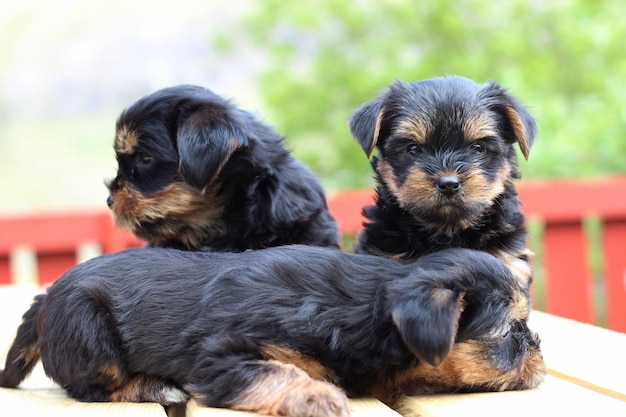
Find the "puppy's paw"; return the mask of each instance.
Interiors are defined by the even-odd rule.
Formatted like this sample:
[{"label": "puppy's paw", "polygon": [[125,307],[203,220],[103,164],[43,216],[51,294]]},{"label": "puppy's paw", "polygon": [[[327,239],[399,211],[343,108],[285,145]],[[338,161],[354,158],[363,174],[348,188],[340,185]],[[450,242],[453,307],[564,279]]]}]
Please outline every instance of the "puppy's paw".
[{"label": "puppy's paw", "polygon": [[288,392],[281,403],[276,410],[277,415],[281,415],[297,417],[349,417],[351,413],[347,397],[340,388],[330,383],[321,381],[311,380]]}]

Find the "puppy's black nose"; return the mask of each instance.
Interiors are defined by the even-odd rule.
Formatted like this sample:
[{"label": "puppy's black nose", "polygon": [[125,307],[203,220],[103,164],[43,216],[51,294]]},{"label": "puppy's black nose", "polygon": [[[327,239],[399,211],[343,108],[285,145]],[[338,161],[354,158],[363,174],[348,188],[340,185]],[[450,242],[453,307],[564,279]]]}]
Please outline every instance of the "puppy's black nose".
[{"label": "puppy's black nose", "polygon": [[112,208],[114,201],[114,199],[112,195],[109,195],[106,202],[107,202],[108,207],[111,208]]},{"label": "puppy's black nose", "polygon": [[443,194],[449,197],[451,196],[461,189],[461,183],[459,179],[455,176],[443,176],[438,179],[436,183],[437,190]]}]

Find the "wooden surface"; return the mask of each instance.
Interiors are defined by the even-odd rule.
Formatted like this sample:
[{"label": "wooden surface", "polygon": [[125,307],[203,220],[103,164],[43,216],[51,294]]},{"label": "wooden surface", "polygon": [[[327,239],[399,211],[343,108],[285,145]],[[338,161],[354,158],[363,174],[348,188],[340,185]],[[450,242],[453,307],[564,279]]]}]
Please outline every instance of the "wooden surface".
[{"label": "wooden surface", "polygon": [[[397,413],[374,399],[351,399],[353,417],[396,417],[401,415],[415,417],[474,416],[532,416],[551,415],[551,410],[558,410],[558,415],[576,415],[595,414],[605,416],[626,416],[626,334],[611,331],[538,312],[532,312],[530,326],[541,336],[543,353],[550,375],[538,389],[516,392],[419,396],[403,399]],[[166,411],[156,403],[81,403],[67,398],[65,392],[46,377],[41,366],[38,366],[30,377],[17,389],[0,389],[0,415],[5,416],[4,410],[18,410],[15,415],[31,415],[72,417],[80,415],[103,416],[166,417]],[[21,318],[39,288],[33,286],[22,285],[18,286],[0,286],[0,360],[3,366],[6,354]],[[200,406],[193,400],[186,405],[168,410],[169,417],[221,417],[256,416],[256,414]]]},{"label": "wooden surface", "polygon": [[495,393],[439,395],[412,397],[403,400],[400,410],[405,417],[455,417],[460,416],[505,417],[553,416],[626,416],[626,403],[611,397],[602,395],[551,375],[539,388],[525,391],[514,391]]},{"label": "wooden surface", "polygon": [[612,331],[587,324],[539,312],[533,312],[530,322],[530,327],[538,333],[542,339],[541,347],[545,362],[551,374],[558,377],[580,385],[584,387],[626,402],[626,334]]}]

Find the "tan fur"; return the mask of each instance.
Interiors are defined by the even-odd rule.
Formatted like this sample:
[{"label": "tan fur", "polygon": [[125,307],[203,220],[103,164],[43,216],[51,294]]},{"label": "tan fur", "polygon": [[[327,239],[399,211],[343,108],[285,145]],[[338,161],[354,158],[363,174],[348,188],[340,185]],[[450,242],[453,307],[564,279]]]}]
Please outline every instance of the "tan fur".
[{"label": "tan fur", "polygon": [[[404,183],[400,184],[393,174],[393,170],[387,161],[383,160],[378,162],[377,168],[386,184],[397,200],[400,206],[410,211],[412,207],[419,208],[430,207],[445,216],[447,210],[455,210],[455,206],[477,206],[486,209],[492,205],[497,197],[504,192],[505,184],[509,179],[511,168],[509,164],[504,164],[495,181],[491,183],[485,179],[480,170],[470,169],[462,175],[458,175],[462,183],[462,187],[456,195],[450,200],[440,194],[434,185],[438,177],[448,175],[457,175],[457,172],[442,172],[434,176],[427,173],[420,169],[415,168],[410,171]],[[475,226],[484,214],[482,210],[474,216],[468,216],[455,223],[446,222],[442,224],[432,224],[431,227],[442,230],[451,235],[458,231]]]},{"label": "tan fur", "polygon": [[379,137],[382,120],[386,111],[383,107],[378,114],[377,116],[374,130],[371,143],[369,148],[366,154],[369,157],[373,151],[375,147]]},{"label": "tan fur", "polygon": [[422,121],[416,118],[411,118],[401,119],[398,124],[394,131],[398,135],[404,137],[409,138],[419,144],[425,144],[427,140],[428,134],[428,125]]},{"label": "tan fur", "polygon": [[[515,254],[507,252],[503,250],[498,250],[492,253],[496,257],[502,261],[509,269],[519,283],[525,286],[531,285],[533,276],[533,272],[532,267],[529,261],[532,259],[533,253],[530,249],[526,248],[521,253]],[[529,259],[527,261],[521,258]]]},{"label": "tan fur", "polygon": [[291,364],[285,364],[278,361],[269,361],[265,363],[272,368],[263,378],[253,382],[251,386],[235,399],[232,408],[236,410],[251,411],[269,415],[335,417],[346,417],[350,416],[349,404],[346,396],[340,388],[328,382],[314,380],[306,372]]},{"label": "tan fur", "polygon": [[[109,400],[115,402],[158,402],[162,404],[177,403],[183,402],[188,396],[181,391],[168,384],[163,380],[159,378],[141,375],[138,375],[125,382],[113,390],[109,396]],[[173,402],[171,397],[175,397]]]},{"label": "tan fur", "polygon": [[[522,359],[520,366],[507,371],[503,371],[494,367],[490,362],[482,342],[471,340],[455,344],[449,356],[436,368],[425,363],[421,363],[405,372],[392,382],[394,387],[398,387],[408,395],[413,395],[437,392],[449,392],[473,386],[485,386],[502,391],[507,390],[509,386],[521,385],[525,388],[534,388],[542,382],[546,372],[544,363],[540,353],[539,349],[528,351]],[[424,387],[429,387],[425,392]],[[501,337],[499,334],[493,337]]]},{"label": "tan fur", "polygon": [[473,141],[488,137],[495,137],[499,136],[498,130],[498,126],[489,113],[481,112],[473,112],[462,118],[462,127],[465,140],[472,143]]},{"label": "tan fur", "polygon": [[262,352],[268,359],[280,361],[280,362],[293,365],[305,371],[312,379],[330,381],[334,380],[334,376],[332,375],[332,371],[322,365],[314,359],[301,353],[288,348],[274,345],[267,345],[262,348]]},{"label": "tan fur", "polygon": [[225,197],[216,197],[217,188],[207,187],[204,194],[183,182],[175,182],[169,184],[161,190],[151,195],[143,195],[138,191],[126,184],[113,192],[114,202],[112,209],[116,225],[132,232],[142,238],[141,222],[153,222],[163,219],[184,220],[185,230],[169,230],[165,228],[158,233],[162,239],[175,238],[194,247],[199,247],[202,239],[206,239],[207,234],[214,236],[220,236],[224,233],[222,220]]},{"label": "tan fur", "polygon": [[130,154],[134,152],[137,146],[139,140],[138,135],[135,131],[130,129],[126,126],[122,126],[117,129],[116,136],[114,142],[114,148],[117,153],[126,154]]},{"label": "tan fur", "polygon": [[513,107],[509,106],[505,106],[504,109],[505,112],[512,125],[516,137],[515,138],[518,142],[521,151],[525,159],[527,160],[529,155],[529,143],[528,134],[525,127],[523,122],[518,113]]}]

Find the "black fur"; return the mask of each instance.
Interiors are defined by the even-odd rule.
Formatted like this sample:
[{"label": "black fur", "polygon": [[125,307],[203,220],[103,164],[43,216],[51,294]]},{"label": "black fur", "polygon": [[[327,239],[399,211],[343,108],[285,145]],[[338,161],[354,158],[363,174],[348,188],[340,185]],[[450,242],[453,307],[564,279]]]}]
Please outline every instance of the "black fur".
[{"label": "black fur", "polygon": [[[528,261],[529,252],[526,248],[527,230],[513,180],[519,176],[514,145],[518,144],[526,158],[536,132],[535,121],[525,108],[505,90],[493,82],[480,85],[462,77],[452,76],[411,83],[396,81],[378,97],[364,105],[354,113],[350,121],[352,134],[368,156],[377,148],[378,154],[371,159],[377,182],[375,204],[364,207],[363,214],[366,220],[355,245],[355,251],[409,260],[446,248],[461,247],[487,251],[499,257],[508,264],[512,261],[499,254],[505,253],[524,262]],[[527,271],[517,271],[525,280],[530,281]],[[450,179],[453,188],[446,188],[445,181]],[[489,193],[490,188],[500,190],[494,195]]]},{"label": "black fur", "polygon": [[307,168],[295,159],[283,145],[284,138],[249,112],[239,109],[230,102],[207,89],[197,86],[183,85],[163,89],[141,99],[122,112],[117,122],[115,147],[118,164],[118,176],[107,184],[111,193],[108,200],[117,224],[153,245],[183,249],[198,249],[238,251],[295,243],[339,248],[337,224],[328,211],[323,190],[319,182]]},{"label": "black fur", "polygon": [[[509,313],[515,293],[527,294],[499,260],[482,252],[453,248],[424,257],[408,266],[384,258],[353,254],[328,249],[295,245],[241,253],[189,252],[160,248],[132,249],[90,260],[69,270],[35,301],[23,320],[0,377],[0,387],[16,387],[34,366],[40,354],[46,373],[79,401],[103,401],[115,399],[115,390],[122,390],[135,378],[156,378],[199,399],[204,405],[236,408],[242,397],[260,379],[270,376],[274,368],[265,347],[277,346],[297,352],[329,369],[327,379],[354,395],[368,393],[374,387],[384,386],[385,395],[393,396],[405,391],[424,392],[443,386],[448,390],[505,389],[495,380],[448,386],[438,379],[399,386],[395,382],[399,374],[421,366],[431,369],[447,359],[456,344],[471,340],[484,343],[485,351],[480,353],[494,368],[515,374],[516,389],[538,384],[543,374],[543,367],[531,368],[527,362],[528,355],[539,350],[536,336],[526,327],[526,317],[512,318]],[[509,342],[500,334],[513,327],[519,329]],[[517,369],[531,369],[532,378],[521,377]],[[168,402],[145,395],[139,399]]]}]

